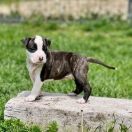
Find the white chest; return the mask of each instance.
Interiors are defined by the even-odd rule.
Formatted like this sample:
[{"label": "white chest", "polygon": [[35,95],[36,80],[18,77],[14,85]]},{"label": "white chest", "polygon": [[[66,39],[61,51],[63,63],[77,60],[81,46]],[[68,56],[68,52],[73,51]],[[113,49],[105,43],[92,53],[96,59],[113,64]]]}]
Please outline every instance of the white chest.
[{"label": "white chest", "polygon": [[33,83],[35,80],[37,75],[41,73],[42,67],[42,65],[33,64],[28,62],[27,63],[27,68],[29,72],[30,77]]}]

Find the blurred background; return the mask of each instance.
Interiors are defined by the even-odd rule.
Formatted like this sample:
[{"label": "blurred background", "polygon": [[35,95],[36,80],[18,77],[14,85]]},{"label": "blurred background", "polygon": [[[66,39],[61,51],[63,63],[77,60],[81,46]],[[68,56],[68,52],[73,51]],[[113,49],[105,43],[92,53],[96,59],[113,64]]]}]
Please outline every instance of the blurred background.
[{"label": "blurred background", "polygon": [[[41,15],[46,19],[54,18],[55,19],[62,19],[66,20],[71,19],[77,20],[81,18],[88,18],[93,17],[95,18],[99,16],[106,15],[110,17],[111,16],[116,15],[122,18],[123,19],[127,19],[128,16],[130,16],[131,0],[86,0],[1,0],[0,3],[1,3],[0,8],[0,12],[1,16],[18,16],[22,18],[28,18],[34,15]],[[14,21],[21,21],[24,19],[17,18],[15,19],[14,17]],[[3,20],[4,22],[4,18],[0,20],[2,21]],[[11,21],[13,21],[13,17],[12,20],[8,20]]]},{"label": "blurred background", "polygon": [[[52,42],[50,50],[66,51],[70,51],[78,53],[84,56],[90,56],[95,57],[101,60],[110,65],[117,67],[118,70],[114,71],[107,69],[98,65],[90,64],[90,68],[88,78],[93,89],[91,94],[94,96],[103,96],[119,98],[127,98],[132,99],[132,38],[132,26],[131,21],[132,15],[132,0],[0,0],[0,108],[0,119],[3,120],[3,116],[4,106],[7,101],[8,100],[20,92],[24,90],[31,90],[32,86],[26,67],[26,58],[25,49],[20,40],[25,37],[32,36],[36,35],[36,34],[48,37]],[[67,80],[63,81],[57,81],[46,83],[41,90],[49,92],[58,92],[67,93],[72,91],[75,87],[75,86],[72,80]]]}]

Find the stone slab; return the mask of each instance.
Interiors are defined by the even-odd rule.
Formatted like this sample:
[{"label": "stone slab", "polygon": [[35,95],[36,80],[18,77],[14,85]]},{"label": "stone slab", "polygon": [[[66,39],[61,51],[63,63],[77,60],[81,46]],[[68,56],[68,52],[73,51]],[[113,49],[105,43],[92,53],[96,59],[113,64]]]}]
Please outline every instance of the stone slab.
[{"label": "stone slab", "polygon": [[[7,102],[5,106],[4,117],[6,119],[15,118],[19,119],[24,122],[29,123],[33,123],[38,124],[42,126],[46,126],[49,122],[54,121],[58,123],[59,127],[59,131],[61,131],[76,132],[81,130],[81,124],[83,124],[84,129],[94,130],[99,128],[100,129],[106,129],[111,124],[115,121],[115,129],[120,129],[120,124],[124,124],[128,127],[131,132],[132,130],[131,126],[132,124],[132,100],[123,99],[119,99],[102,97],[90,97],[88,103],[84,104],[79,104],[78,105],[77,100],[81,96],[72,97],[65,95],[67,94],[47,93],[43,93],[43,95],[37,100],[33,102],[27,102],[25,101],[25,97],[29,95],[31,93],[28,91],[23,91],[23,92],[19,94],[15,97],[11,99]],[[83,110],[83,112],[80,111]],[[83,118],[83,123],[82,121]]]}]

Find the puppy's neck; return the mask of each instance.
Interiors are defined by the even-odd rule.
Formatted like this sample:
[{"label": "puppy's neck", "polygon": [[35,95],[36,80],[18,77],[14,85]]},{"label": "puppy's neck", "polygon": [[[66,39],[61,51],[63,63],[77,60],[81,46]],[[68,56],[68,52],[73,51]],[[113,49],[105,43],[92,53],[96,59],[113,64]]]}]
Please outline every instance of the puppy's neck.
[{"label": "puppy's neck", "polygon": [[43,64],[39,63],[32,63],[30,59],[27,57],[26,61],[28,70],[30,73],[34,72],[39,69],[42,68]]},{"label": "puppy's neck", "polygon": [[33,82],[34,82],[37,74],[39,74],[42,68],[43,64],[36,64],[32,63],[28,57],[27,57],[26,61],[27,65],[27,68],[29,72],[30,77],[32,81]]}]

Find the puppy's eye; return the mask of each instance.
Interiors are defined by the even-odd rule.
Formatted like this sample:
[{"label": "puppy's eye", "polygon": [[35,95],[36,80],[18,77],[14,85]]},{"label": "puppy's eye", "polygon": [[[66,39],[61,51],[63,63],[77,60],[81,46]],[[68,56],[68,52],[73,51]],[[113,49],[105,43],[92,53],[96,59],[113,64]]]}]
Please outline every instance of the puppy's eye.
[{"label": "puppy's eye", "polygon": [[35,52],[37,49],[37,45],[35,44],[31,45],[30,44],[29,51],[31,52]]},{"label": "puppy's eye", "polygon": [[42,51],[47,51],[47,48],[44,44],[42,48],[44,50]]}]

